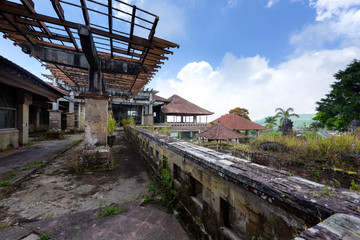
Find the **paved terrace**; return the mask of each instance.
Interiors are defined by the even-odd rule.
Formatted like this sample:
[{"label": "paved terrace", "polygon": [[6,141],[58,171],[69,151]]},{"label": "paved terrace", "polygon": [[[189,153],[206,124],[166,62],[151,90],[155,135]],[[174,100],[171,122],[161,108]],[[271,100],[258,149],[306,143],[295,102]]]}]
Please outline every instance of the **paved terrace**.
[{"label": "paved terrace", "polygon": [[[134,200],[147,192],[146,186],[151,182],[145,164],[137,153],[128,147],[121,130],[118,134],[118,140],[113,148],[113,156],[118,166],[110,171],[86,172],[77,172],[77,159],[82,149],[82,145],[71,148],[46,164],[35,173],[8,197],[0,200],[0,225],[9,227],[0,231],[1,239],[37,239],[42,234],[47,234],[53,239],[188,239],[187,235],[173,215],[158,207],[152,206],[141,206],[142,200]],[[22,149],[1,153],[0,158],[0,169],[3,174],[15,171],[14,167],[19,168],[26,166],[29,162],[42,160],[47,161],[51,156],[67,149],[72,141],[81,138],[81,135],[74,135],[62,141],[48,141],[40,142]],[[104,207],[113,203],[126,211],[118,215],[99,218],[100,201]]]}]

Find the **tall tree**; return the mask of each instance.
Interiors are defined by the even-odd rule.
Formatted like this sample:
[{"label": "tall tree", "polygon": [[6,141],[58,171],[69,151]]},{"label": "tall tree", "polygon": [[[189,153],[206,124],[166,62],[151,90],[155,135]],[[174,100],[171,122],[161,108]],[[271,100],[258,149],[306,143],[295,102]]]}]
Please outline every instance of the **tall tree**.
[{"label": "tall tree", "polygon": [[293,108],[287,108],[286,110],[282,108],[276,108],[275,110],[276,114],[275,117],[277,118],[281,118],[278,120],[280,120],[279,124],[282,125],[282,121],[283,122],[285,118],[289,118],[293,116],[299,118],[299,115],[294,113],[293,114],[294,110]]},{"label": "tall tree", "polygon": [[248,115],[249,115],[249,111],[247,109],[238,107],[236,108],[235,108],[229,111],[230,114],[235,113],[235,114],[244,118],[250,120],[250,119]]},{"label": "tall tree", "polygon": [[316,110],[318,111],[314,119],[325,125],[326,128],[332,129],[345,130],[352,120],[356,119],[360,121],[360,62],[357,60],[353,60],[344,71],[340,70],[333,76],[337,79],[331,86],[332,89],[330,93],[325,95],[320,101],[316,102],[317,106]]},{"label": "tall tree", "polygon": [[265,127],[272,130],[277,124],[276,125],[277,116],[268,116],[267,118],[266,116],[264,123],[266,124]]}]

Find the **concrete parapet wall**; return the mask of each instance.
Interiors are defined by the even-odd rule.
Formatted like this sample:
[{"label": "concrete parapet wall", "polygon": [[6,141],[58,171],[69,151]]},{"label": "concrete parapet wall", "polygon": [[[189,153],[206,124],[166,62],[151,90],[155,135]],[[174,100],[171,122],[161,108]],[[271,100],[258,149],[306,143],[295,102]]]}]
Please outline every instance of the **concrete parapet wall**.
[{"label": "concrete parapet wall", "polygon": [[[314,226],[335,213],[340,213],[358,219],[360,215],[359,201],[360,195],[354,192],[344,189],[334,189],[327,191],[331,188],[296,176],[292,176],[288,172],[274,169],[253,163],[249,161],[219,153],[212,150],[142,129],[129,126],[125,128],[127,137],[136,147],[154,169],[166,159],[174,180],[174,185],[180,192],[180,201],[185,211],[189,213],[194,221],[194,225],[203,230],[202,238],[223,239],[291,239],[299,235],[301,231]],[[303,239],[310,239],[303,235]]]}]

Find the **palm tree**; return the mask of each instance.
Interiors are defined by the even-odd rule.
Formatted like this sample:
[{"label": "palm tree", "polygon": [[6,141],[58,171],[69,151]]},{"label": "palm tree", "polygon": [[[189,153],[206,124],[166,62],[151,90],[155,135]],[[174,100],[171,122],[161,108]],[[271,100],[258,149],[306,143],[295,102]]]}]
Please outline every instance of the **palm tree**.
[{"label": "palm tree", "polygon": [[266,116],[264,123],[266,123],[265,127],[271,129],[271,130],[277,125],[276,122],[277,116],[268,116],[267,118]]},{"label": "palm tree", "polygon": [[280,120],[280,125],[282,125],[283,120],[286,118],[291,118],[289,117],[294,116],[298,118],[299,118],[299,115],[291,112],[294,112],[294,109],[293,108],[289,108],[285,110],[281,108],[276,108],[275,113],[276,111],[276,113],[275,117],[278,118],[279,116]]}]

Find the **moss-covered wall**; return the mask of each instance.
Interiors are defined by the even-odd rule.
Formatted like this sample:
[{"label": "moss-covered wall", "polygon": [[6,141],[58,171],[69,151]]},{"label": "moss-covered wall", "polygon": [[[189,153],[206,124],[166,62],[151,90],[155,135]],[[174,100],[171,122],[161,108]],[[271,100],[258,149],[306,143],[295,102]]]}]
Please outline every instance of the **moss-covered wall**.
[{"label": "moss-covered wall", "polygon": [[175,186],[180,192],[180,211],[185,218],[189,226],[197,228],[196,232],[198,237],[203,238],[222,239],[291,239],[301,231],[318,223],[320,219],[324,219],[330,216],[335,207],[349,210],[356,205],[348,206],[344,204],[340,207],[339,200],[330,198],[328,203],[322,203],[315,199],[310,191],[320,189],[322,185],[290,176],[285,172],[254,164],[246,160],[229,156],[201,147],[142,129],[127,126],[126,131],[127,137],[155,170],[165,157],[174,179]]}]

